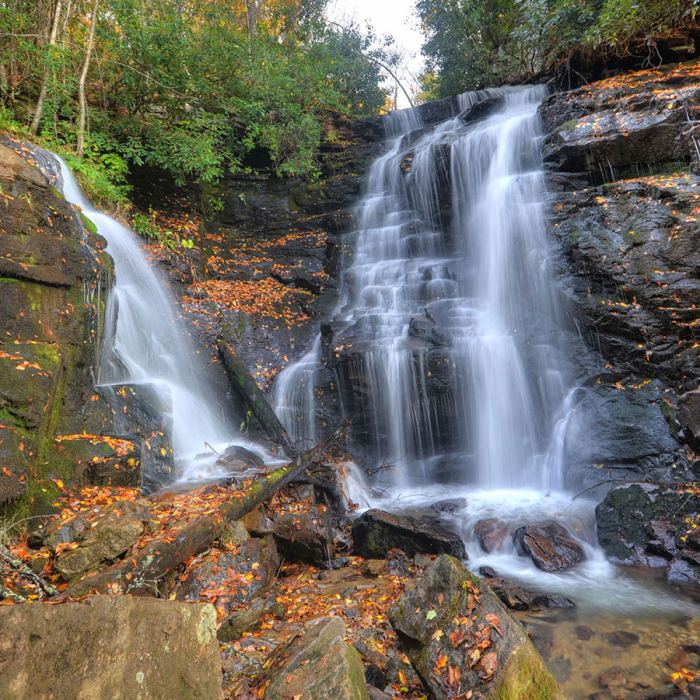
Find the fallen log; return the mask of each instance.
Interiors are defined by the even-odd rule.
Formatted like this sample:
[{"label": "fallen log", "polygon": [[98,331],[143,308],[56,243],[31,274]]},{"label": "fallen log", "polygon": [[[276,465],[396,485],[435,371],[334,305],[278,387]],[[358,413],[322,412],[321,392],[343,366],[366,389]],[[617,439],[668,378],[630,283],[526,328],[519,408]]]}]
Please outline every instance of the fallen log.
[{"label": "fallen log", "polygon": [[152,588],[168,573],[209,547],[223,532],[227,524],[239,519],[269,498],[279,489],[295,479],[309,467],[322,459],[324,454],[341,433],[340,429],[326,441],[301,455],[292,462],[255,481],[243,491],[236,492],[231,499],[220,505],[216,512],[198,518],[179,527],[177,523],[160,537],[153,540],[140,549],[135,547],[119,562],[105,569],[90,574],[53,599],[76,598],[94,592],[124,593]]},{"label": "fallen log", "polygon": [[217,346],[229,379],[232,385],[240,395],[244,402],[248,405],[270,439],[284,449],[288,456],[293,458],[299,455],[298,449],[293,445],[287,432],[272,409],[263,393],[248,370],[239,360],[233,347],[224,339],[220,337],[217,340]]}]

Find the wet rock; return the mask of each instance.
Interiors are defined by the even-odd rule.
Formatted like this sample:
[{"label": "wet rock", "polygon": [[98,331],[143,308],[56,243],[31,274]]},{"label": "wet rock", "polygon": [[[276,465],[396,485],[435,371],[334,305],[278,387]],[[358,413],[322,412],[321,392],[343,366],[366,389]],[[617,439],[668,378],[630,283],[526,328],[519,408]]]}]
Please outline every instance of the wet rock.
[{"label": "wet rock", "polygon": [[700,441],[700,389],[688,392],[679,397],[679,404],[678,419],[682,426],[688,430],[692,436],[693,440]]},{"label": "wet rock", "polygon": [[582,548],[569,534],[564,527],[552,521],[526,526],[517,529],[514,535],[514,541],[519,551],[523,555],[529,556],[537,567],[545,571],[550,572],[571,569],[586,558]]},{"label": "wet rock", "polygon": [[318,513],[286,513],[275,520],[273,533],[278,549],[284,558],[294,561],[304,561],[319,566],[328,566],[334,557],[333,531],[329,529],[326,517]]},{"label": "wet rock", "polygon": [[700,588],[700,566],[691,564],[688,560],[681,558],[674,558],[669,564],[666,575],[668,581],[671,583],[689,587]]},{"label": "wet rock", "polygon": [[667,569],[667,577],[675,583],[691,583],[699,577],[700,565],[693,555],[695,551],[692,524],[700,511],[700,495],[681,485],[640,482],[617,487],[610,491],[596,509],[596,516],[598,540],[609,559],[619,564]]},{"label": "wet rock", "polygon": [[216,461],[217,466],[226,467],[235,470],[242,470],[251,467],[264,467],[264,462],[258,455],[242,446],[236,445],[231,445],[225,451]]},{"label": "wet rock", "polygon": [[[389,612],[390,621],[405,644],[406,651],[430,695],[438,700],[456,696],[469,689],[487,700],[506,697],[512,700],[529,700],[535,697],[545,699],[557,697],[556,684],[522,627],[507,611],[494,594],[453,557],[442,555],[425,572],[412,589],[407,590]],[[480,653],[474,653],[478,643],[481,648]]]},{"label": "wet rock", "polygon": [[575,602],[569,598],[560,594],[547,594],[545,595],[540,595],[533,598],[532,602],[532,606],[544,609],[571,609],[576,607]]},{"label": "wet rock", "polygon": [[390,574],[401,576],[408,576],[410,572],[410,560],[403,550],[396,548],[391,548],[386,555],[387,568]]},{"label": "wet rock", "polygon": [[479,574],[485,578],[497,578],[497,573],[493,568],[489,566],[480,566],[479,569]]},{"label": "wet rock", "polygon": [[486,583],[493,591],[508,609],[520,611],[531,609],[536,594],[530,592],[516,584],[505,579],[496,577],[487,579]]},{"label": "wet rock", "polygon": [[228,524],[219,539],[220,543],[225,547],[238,547],[250,539],[250,535],[248,531],[240,520]]},{"label": "wet rock", "polygon": [[325,700],[330,697],[339,700],[369,700],[362,662],[357,651],[344,640],[346,629],[339,617],[320,619],[307,624],[302,634],[286,647],[278,658],[278,663],[272,660],[273,672],[265,696],[269,700],[287,700],[296,696],[311,700]]},{"label": "wet rock", "polygon": [[474,533],[481,547],[486,553],[490,553],[501,548],[507,537],[509,528],[507,523],[497,518],[489,518],[478,521],[474,528]]},{"label": "wet rock", "polygon": [[262,507],[258,507],[243,517],[241,521],[251,535],[258,537],[263,537],[273,533],[274,527],[272,520],[267,515]]},{"label": "wet rock", "polygon": [[109,562],[125,552],[132,546],[145,530],[152,516],[145,503],[130,501],[118,501],[102,509],[97,515],[90,519],[88,532],[83,532],[79,527],[79,521],[66,528],[59,529],[55,536],[47,539],[53,543],[70,534],[76,535],[79,545],[75,548],[57,553],[54,567],[65,578],[69,579],[92,569],[104,562]]},{"label": "wet rock", "polygon": [[39,530],[32,533],[32,539],[39,547],[45,545],[55,551],[59,545],[82,541],[90,530],[90,523],[86,515],[79,514],[67,520],[63,520],[59,519],[49,523],[43,530]]},{"label": "wet rock", "polygon": [[621,688],[627,685],[627,679],[624,672],[621,668],[615,667],[606,671],[599,676],[599,684],[602,688],[611,689]]},{"label": "wet rock", "polygon": [[605,638],[608,643],[613,646],[627,647],[635,645],[639,643],[639,636],[633,633],[622,630],[618,630],[607,634],[606,633]]},{"label": "wet rock", "polygon": [[467,558],[466,550],[460,536],[432,520],[402,515],[395,515],[376,509],[370,509],[354,521],[352,528],[355,553],[367,558],[383,558],[391,548],[401,549],[408,556],[412,556],[419,552],[436,554],[447,553],[465,559]]},{"label": "wet rock", "polygon": [[219,697],[221,690],[221,665],[216,633],[216,613],[212,605],[187,604],[144,597],[120,596],[92,596],[81,602],[58,605],[22,605],[0,608],[0,684],[6,697],[29,698],[84,698],[141,697],[206,700]]},{"label": "wet rock", "polygon": [[430,508],[439,513],[447,513],[452,514],[466,508],[467,506],[467,500],[464,498],[455,498],[453,499],[445,499],[431,504]]},{"label": "wet rock", "polygon": [[115,432],[120,436],[129,437],[138,436],[140,443],[142,474],[141,484],[144,492],[149,493],[170,483],[174,479],[175,471],[172,441],[172,411],[169,394],[165,393],[163,387],[150,383],[106,385],[97,388],[98,393],[110,408],[112,415]]}]

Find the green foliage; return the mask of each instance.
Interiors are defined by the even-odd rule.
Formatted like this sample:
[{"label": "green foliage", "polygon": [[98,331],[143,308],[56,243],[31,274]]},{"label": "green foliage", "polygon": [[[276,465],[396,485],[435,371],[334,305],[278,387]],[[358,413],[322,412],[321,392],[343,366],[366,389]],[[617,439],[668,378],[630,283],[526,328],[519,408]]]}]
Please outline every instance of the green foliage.
[{"label": "green foliage", "polygon": [[[123,207],[128,195],[128,167],[148,165],[169,173],[178,183],[196,182],[201,188],[218,183],[225,174],[250,169],[262,151],[271,170],[280,175],[310,175],[329,114],[364,115],[379,111],[386,97],[378,86],[382,77],[375,59],[388,59],[388,53],[371,48],[373,37],[353,27],[341,28],[327,23],[322,14],[327,0],[188,0],[187,4],[177,0],[100,0],[94,56],[87,79],[88,125],[87,149],[84,159],[68,158],[90,197],[103,204]],[[56,4],[50,0],[9,0],[0,4],[0,34],[9,39],[0,43],[0,128],[18,133],[29,123],[45,75],[48,79],[39,141],[67,156],[76,143],[77,90],[94,0],[64,1],[56,44],[47,45]]]},{"label": "green foliage", "polygon": [[443,97],[464,91],[526,78],[547,70],[569,58],[575,50],[583,50],[624,55],[632,43],[653,45],[655,38],[678,27],[686,26],[695,21],[700,5],[693,0],[536,0],[418,0],[417,6],[427,37],[423,49],[428,61],[428,67],[422,78],[424,97]]}]

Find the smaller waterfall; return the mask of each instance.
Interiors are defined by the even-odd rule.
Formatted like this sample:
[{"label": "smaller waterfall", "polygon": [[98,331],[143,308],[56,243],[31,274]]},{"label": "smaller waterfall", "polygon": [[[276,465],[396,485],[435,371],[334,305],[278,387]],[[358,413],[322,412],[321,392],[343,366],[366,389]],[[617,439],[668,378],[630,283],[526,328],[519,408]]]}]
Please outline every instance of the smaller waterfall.
[{"label": "smaller waterfall", "polygon": [[[163,405],[171,407],[172,437],[178,476],[185,481],[216,477],[219,473],[214,464],[215,454],[211,449],[221,452],[233,442],[243,445],[265,458],[266,454],[261,448],[243,441],[218,409],[206,377],[206,366],[198,358],[166,284],[148,262],[136,234],[128,228],[92,205],[83,194],[75,177],[63,160],[56,157],[60,165],[64,196],[90,219],[107,242],[107,250],[114,262],[116,282],[108,304],[106,329],[99,379],[101,385],[129,383],[149,383],[155,387]],[[210,458],[201,458],[202,453],[209,452]]]}]

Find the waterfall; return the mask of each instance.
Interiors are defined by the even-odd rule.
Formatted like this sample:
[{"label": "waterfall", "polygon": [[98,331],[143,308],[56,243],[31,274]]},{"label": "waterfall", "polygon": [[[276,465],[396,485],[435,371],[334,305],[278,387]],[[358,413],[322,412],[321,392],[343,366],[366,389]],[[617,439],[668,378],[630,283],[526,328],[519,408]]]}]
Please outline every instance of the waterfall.
[{"label": "waterfall", "polygon": [[242,441],[217,407],[207,379],[204,362],[199,360],[165,282],[149,263],[135,233],[91,204],[83,194],[73,174],[63,160],[56,157],[59,163],[64,196],[90,219],[107,242],[107,250],[114,262],[115,284],[109,299],[107,310],[106,334],[98,380],[100,385],[131,383],[148,383],[154,386],[163,406],[169,406],[174,453],[179,479],[190,480],[215,477],[219,473],[214,463],[216,455],[211,449],[221,452],[234,441],[264,456],[260,448]]},{"label": "waterfall", "polygon": [[[334,320],[334,347],[341,355],[338,380],[346,415],[361,414],[373,459],[393,464],[394,483],[408,485],[419,482],[452,481],[486,487],[561,487],[562,468],[550,454],[556,425],[566,424],[559,412],[572,383],[568,348],[550,263],[552,254],[546,237],[538,107],[546,91],[541,87],[468,92],[457,100],[463,112],[434,128],[423,127],[419,109],[397,111],[387,118],[388,149],[371,165],[365,193],[356,210],[357,230],[347,235],[349,252],[343,261],[340,300]],[[313,371],[320,361],[319,340],[302,360],[282,373],[276,388],[276,403],[293,435],[303,425],[304,437],[313,439],[314,413]],[[468,108],[486,100],[491,105],[483,118],[471,119]],[[347,399],[362,381],[362,401],[354,405]],[[342,353],[356,353],[344,364]]]}]

